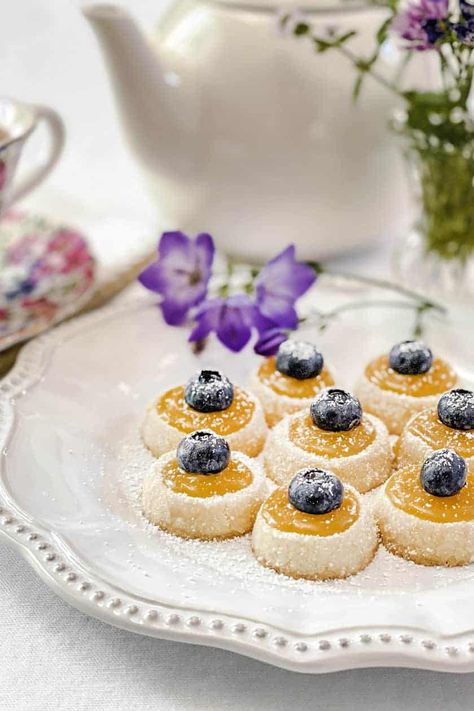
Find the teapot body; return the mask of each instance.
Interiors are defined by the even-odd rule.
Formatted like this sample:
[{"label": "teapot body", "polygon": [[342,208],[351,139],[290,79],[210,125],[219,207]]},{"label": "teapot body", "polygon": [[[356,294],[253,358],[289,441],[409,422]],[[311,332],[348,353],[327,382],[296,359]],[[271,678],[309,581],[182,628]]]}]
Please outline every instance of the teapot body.
[{"label": "teapot body", "polygon": [[[359,102],[353,103],[352,92],[355,73],[347,59],[334,50],[316,56],[307,40],[281,36],[275,10],[199,0],[181,0],[163,17],[151,42],[159,55],[169,127],[132,140],[159,210],[162,229],[181,229],[191,234],[205,230],[214,235],[220,247],[233,255],[257,261],[266,259],[293,241],[302,257],[319,259],[366,246],[378,238],[403,231],[409,222],[405,182],[396,144],[386,125],[395,102],[389,92],[367,76]],[[350,11],[319,10],[308,17],[321,29],[332,25],[361,32],[350,46],[367,54],[384,15],[377,9],[357,9]]]}]

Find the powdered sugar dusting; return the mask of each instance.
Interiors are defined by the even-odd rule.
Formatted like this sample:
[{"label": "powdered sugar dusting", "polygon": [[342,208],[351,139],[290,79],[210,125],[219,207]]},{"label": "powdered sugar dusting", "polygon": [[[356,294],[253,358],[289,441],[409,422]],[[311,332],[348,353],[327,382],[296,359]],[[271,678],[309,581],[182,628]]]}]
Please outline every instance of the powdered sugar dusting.
[{"label": "powdered sugar dusting", "polygon": [[[204,577],[207,583],[215,578],[224,579],[229,587],[244,585],[259,594],[264,595],[269,586],[304,596],[311,595],[317,590],[360,593],[367,592],[392,592],[396,590],[410,592],[442,586],[473,576],[474,572],[466,568],[452,569],[447,577],[445,569],[425,568],[391,555],[381,546],[374,560],[366,570],[345,580],[321,582],[291,579],[258,565],[252,553],[250,535],[222,541],[199,541],[182,539],[161,531],[146,520],[141,511],[141,489],[144,476],[152,470],[156,461],[142,443],[135,428],[131,428],[117,455],[117,468],[113,471],[106,469],[104,473],[104,484],[106,504],[113,514],[133,528],[136,550],[128,553],[128,564],[135,568],[138,558],[157,557],[177,571],[187,571],[187,575],[197,584]],[[375,492],[364,497],[369,505]],[[269,492],[275,486],[268,480]]]},{"label": "powdered sugar dusting", "polygon": [[[135,597],[138,605],[156,601],[161,606],[227,614],[303,634],[378,625],[423,628],[449,635],[460,629],[474,628],[468,600],[472,589],[472,568],[424,568],[389,555],[382,549],[364,572],[338,584],[289,580],[259,566],[251,555],[249,536],[221,543],[184,541],[162,533],[146,523],[140,512],[141,481],[155,461],[142,445],[137,431],[150,398],[174,385],[180,385],[201,368],[224,369],[234,383],[245,386],[258,361],[250,348],[233,358],[213,338],[202,355],[193,354],[186,343],[187,332],[163,327],[154,304],[136,305],[68,324],[54,342],[58,346],[39,349],[46,365],[43,379],[16,398],[14,424],[2,470],[2,483],[13,502],[54,535],[55,547],[88,580],[100,580],[104,590],[120,598],[119,591]],[[406,313],[377,309],[345,313],[323,334],[307,331],[308,338],[320,344],[330,364],[339,374],[337,384],[350,389],[367,362],[394,342],[405,337],[412,323],[407,321]],[[472,339],[466,326],[432,323],[428,341],[472,382]],[[331,309],[349,296],[325,286],[323,277],[318,285],[318,309]],[[453,597],[462,604],[452,605]]]}]

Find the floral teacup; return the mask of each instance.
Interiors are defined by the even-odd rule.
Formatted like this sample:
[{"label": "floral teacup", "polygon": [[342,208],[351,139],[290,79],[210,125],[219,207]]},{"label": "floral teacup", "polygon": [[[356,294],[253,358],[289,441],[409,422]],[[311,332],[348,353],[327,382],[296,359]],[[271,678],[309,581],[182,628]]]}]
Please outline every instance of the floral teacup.
[{"label": "floral teacup", "polygon": [[91,296],[94,286],[95,261],[84,236],[69,226],[35,214],[8,210],[1,223],[0,236],[0,351],[14,344],[31,337],[79,310]]},{"label": "floral teacup", "polygon": [[[0,98],[0,218],[12,204],[32,190],[47,176],[59,159],[64,143],[65,132],[63,122],[57,113],[50,108],[42,106],[26,104],[9,98]],[[46,158],[38,165],[29,169],[16,185],[14,179],[23,148],[27,140],[41,122],[44,122],[49,131],[51,137],[50,146]]]}]

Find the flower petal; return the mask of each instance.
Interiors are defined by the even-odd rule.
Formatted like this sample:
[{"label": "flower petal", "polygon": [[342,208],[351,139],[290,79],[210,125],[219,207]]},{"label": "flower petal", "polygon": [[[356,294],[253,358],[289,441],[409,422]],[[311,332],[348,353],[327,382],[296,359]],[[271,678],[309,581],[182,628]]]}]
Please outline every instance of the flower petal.
[{"label": "flower petal", "polygon": [[190,308],[197,305],[205,298],[214,255],[214,244],[211,236],[203,233],[192,240],[180,231],[163,233],[158,248],[158,259],[142,271],[138,280],[147,288],[162,295],[163,299],[161,306],[166,322],[172,325],[178,325],[183,323]]},{"label": "flower petal", "polygon": [[223,311],[217,331],[217,336],[222,343],[232,351],[237,352],[243,349],[250,339],[251,335],[251,330],[242,317],[242,313],[238,309],[226,306],[224,306]]},{"label": "flower petal", "polygon": [[161,265],[164,273],[170,285],[179,286],[179,288],[186,288],[191,282],[191,276],[196,270],[196,246],[194,241],[180,232],[170,232],[163,234],[160,240],[158,251],[159,253],[158,261]]},{"label": "flower petal", "polygon": [[138,277],[138,281],[146,288],[157,293],[161,293],[163,288],[163,283],[160,264],[156,261],[144,268]]},{"label": "flower petal", "polygon": [[392,23],[391,29],[407,42],[410,48],[419,51],[429,50],[435,48],[438,41],[446,35],[450,25],[448,20],[449,6],[449,0],[418,0],[418,2],[411,2],[398,12]]},{"label": "flower petal", "polygon": [[240,311],[242,319],[250,328],[255,325],[257,309],[253,301],[245,294],[236,294],[227,298],[225,302],[227,306]]},{"label": "flower petal", "polygon": [[296,261],[295,258],[295,247],[291,245],[269,262],[262,270],[256,282],[258,288],[263,287],[267,293],[284,295],[295,300],[305,293],[314,282],[316,277],[313,269],[307,265]]},{"label": "flower petal", "polygon": [[295,329],[297,327],[298,319],[297,314],[292,301],[276,296],[272,296],[264,299],[259,305],[259,309],[262,314],[277,325],[283,328]]},{"label": "flower petal", "polygon": [[182,325],[186,318],[189,308],[189,304],[186,302],[182,302],[172,299],[163,299],[160,305],[165,322],[169,325],[175,326]]},{"label": "flower petal", "polygon": [[216,331],[219,325],[219,321],[223,306],[224,300],[220,298],[215,298],[204,301],[200,306],[196,314],[197,324],[191,333],[188,340],[192,342],[200,340],[208,336],[212,331]]},{"label": "flower petal", "polygon": [[189,256],[189,254],[191,243],[191,239],[183,233],[179,231],[174,231],[172,232],[167,232],[163,233],[160,239],[158,247],[158,253],[160,258],[166,258],[167,256],[179,254],[183,257]]},{"label": "flower petal", "polygon": [[474,18],[474,4],[465,0],[460,0],[459,5],[462,17],[466,20],[469,21]]},{"label": "flower petal", "polygon": [[270,356],[276,354],[280,345],[288,338],[287,334],[277,327],[275,327],[263,332],[262,333],[254,346],[254,350],[258,355]]},{"label": "flower petal", "polygon": [[201,233],[196,238],[196,242],[195,242],[198,259],[201,268],[209,270],[212,265],[215,253],[215,247],[213,239],[208,233]]},{"label": "flower petal", "polygon": [[196,341],[206,337],[211,331],[215,332],[219,340],[230,350],[239,351],[247,344],[251,336],[251,330],[254,325],[256,307],[247,295],[239,294],[224,299],[216,298],[207,300],[200,305],[196,314],[197,325],[190,336],[190,341]]},{"label": "flower petal", "polygon": [[213,297],[202,302],[196,312],[196,319],[204,318],[212,320],[213,327],[217,327],[219,319],[220,312],[225,302],[224,298],[218,297]]},{"label": "flower petal", "polygon": [[304,294],[314,282],[316,277],[313,269],[305,264],[295,261],[295,247],[291,245],[267,263],[260,273],[256,281],[256,301],[261,312],[279,325],[290,328],[296,328],[297,319],[294,304],[298,298]]}]

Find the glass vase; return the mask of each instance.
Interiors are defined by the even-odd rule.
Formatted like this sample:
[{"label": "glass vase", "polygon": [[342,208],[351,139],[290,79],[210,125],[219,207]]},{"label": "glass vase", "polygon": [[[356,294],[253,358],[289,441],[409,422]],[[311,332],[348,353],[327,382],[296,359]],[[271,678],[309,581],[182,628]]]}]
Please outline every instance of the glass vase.
[{"label": "glass vase", "polygon": [[402,282],[425,293],[452,301],[466,301],[474,297],[474,161],[472,146],[456,147],[450,143],[438,145],[428,144],[424,149],[410,150],[406,153],[410,177],[417,203],[418,216],[412,230],[399,245],[395,257],[395,270],[397,278]]}]

